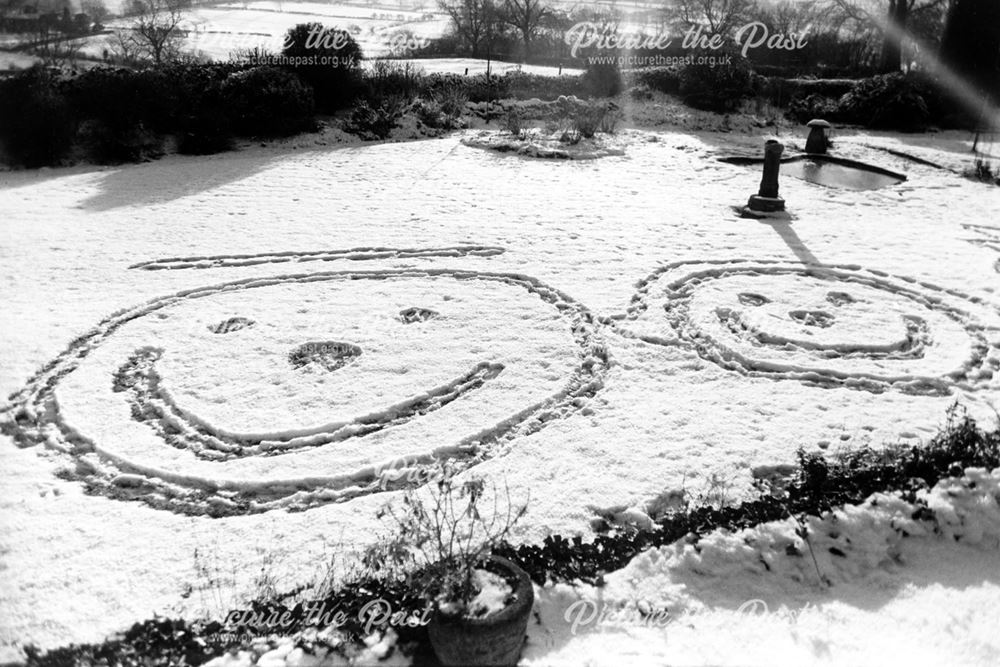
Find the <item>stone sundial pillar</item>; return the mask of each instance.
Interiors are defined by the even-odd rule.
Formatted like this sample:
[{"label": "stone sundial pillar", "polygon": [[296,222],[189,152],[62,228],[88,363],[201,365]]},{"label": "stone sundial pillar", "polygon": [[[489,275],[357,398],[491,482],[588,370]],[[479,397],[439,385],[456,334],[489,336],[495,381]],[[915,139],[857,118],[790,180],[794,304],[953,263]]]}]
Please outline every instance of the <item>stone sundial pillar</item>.
[{"label": "stone sundial pillar", "polygon": [[781,143],[775,140],[767,140],[765,144],[765,152],[762,178],[758,194],[750,196],[748,207],[754,211],[771,212],[784,211],[784,201],[779,195],[778,179],[781,155],[784,147]]}]

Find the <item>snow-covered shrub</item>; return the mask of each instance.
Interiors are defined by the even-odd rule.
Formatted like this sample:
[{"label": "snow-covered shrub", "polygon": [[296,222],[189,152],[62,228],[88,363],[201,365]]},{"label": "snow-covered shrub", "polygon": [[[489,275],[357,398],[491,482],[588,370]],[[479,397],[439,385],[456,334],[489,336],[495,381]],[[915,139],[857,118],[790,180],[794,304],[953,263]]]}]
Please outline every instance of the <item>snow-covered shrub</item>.
[{"label": "snow-covered shrub", "polygon": [[447,118],[442,109],[440,103],[433,99],[429,100],[421,99],[416,102],[414,109],[416,115],[419,122],[428,128],[437,129],[442,129],[446,127],[447,123]]},{"label": "snow-covered shrub", "polygon": [[158,70],[165,80],[166,98],[170,113],[165,131],[176,133],[179,151],[188,154],[209,154],[228,150],[232,144],[232,122],[230,111],[222,95],[222,85],[232,75],[250,69],[248,65],[231,62],[206,64],[190,63],[172,63]]},{"label": "snow-covered shrub", "polygon": [[34,68],[11,78],[0,82],[0,140],[8,161],[31,168],[57,164],[70,150],[75,132],[75,122],[70,105],[54,77],[43,68]]},{"label": "snow-covered shrub", "polygon": [[179,119],[179,125],[177,133],[177,146],[179,153],[195,155],[212,154],[228,150],[232,147],[231,119],[222,94],[220,83],[214,83],[193,97],[187,110]]},{"label": "snow-covered shrub", "polygon": [[162,154],[162,140],[159,133],[169,125],[173,107],[177,102],[177,96],[172,95],[165,75],[156,70],[137,71],[121,68],[94,68],[71,80],[68,85],[68,94],[82,123],[80,127],[80,140],[96,163],[111,164],[137,161]]},{"label": "snow-covered shrub", "polygon": [[80,123],[78,137],[81,145],[85,148],[90,159],[97,164],[118,164],[141,161],[158,157],[164,153],[162,137],[141,124],[125,125],[117,128],[98,120],[90,120]]},{"label": "snow-covered shrub", "polygon": [[173,91],[173,83],[165,72],[154,69],[139,71],[122,68],[99,67],[85,71],[67,83],[67,92],[80,118],[96,120],[112,131],[120,131],[141,125],[152,131],[162,131],[169,125],[171,116],[180,96]]},{"label": "snow-covered shrub", "polygon": [[458,118],[466,110],[466,106],[469,100],[468,94],[462,87],[453,85],[445,87],[434,95],[434,99],[439,103],[443,113],[452,118]]},{"label": "snow-covered shrub", "polygon": [[243,136],[286,136],[310,129],[313,125],[314,104],[312,90],[306,86],[292,73],[274,67],[258,67],[230,75],[222,85],[221,92],[223,99],[231,114],[235,131]]},{"label": "snow-covered shrub", "polygon": [[680,75],[678,70],[674,67],[662,66],[656,66],[633,71],[631,75],[632,83],[637,86],[644,86],[648,89],[655,90],[669,94],[678,94],[680,85]]},{"label": "snow-covered shrub", "polygon": [[474,478],[459,481],[448,467],[443,466],[428,486],[428,496],[410,490],[404,497],[401,510],[386,504],[379,516],[388,520],[390,532],[366,552],[363,561],[374,576],[391,581],[406,580],[414,595],[425,600],[433,600],[438,608],[447,613],[466,613],[478,592],[477,571],[498,546],[509,538],[515,525],[527,513],[527,505],[512,502],[509,488],[487,488],[482,479]]},{"label": "snow-covered shrub", "polygon": [[505,76],[479,74],[471,77],[465,77],[465,86],[469,101],[476,103],[496,100],[509,97],[509,88],[510,80]]},{"label": "snow-covered shrub", "polygon": [[551,76],[527,73],[522,71],[508,71],[504,76],[510,95],[517,99],[553,99],[561,95],[569,96],[573,95],[580,96],[586,93],[582,76],[578,75],[571,75]]},{"label": "snow-covered shrub", "polygon": [[977,156],[974,161],[973,165],[963,170],[962,175],[967,178],[985,183],[991,184],[1000,185],[1000,172],[996,171],[989,160]]},{"label": "snow-covered shrub", "polygon": [[631,87],[628,91],[629,96],[636,101],[653,100],[653,90],[647,85],[641,84]]},{"label": "snow-covered shrub", "polygon": [[603,105],[597,104],[592,104],[578,110],[573,117],[573,129],[577,132],[584,138],[592,138],[600,128],[607,109]]},{"label": "snow-covered shrub", "polygon": [[804,123],[816,118],[837,119],[837,100],[818,94],[811,94],[805,97],[793,99],[786,111],[786,115],[796,121]]},{"label": "snow-covered shrub", "polygon": [[899,73],[871,77],[861,81],[838,101],[835,118],[840,121],[859,124],[871,127],[909,131],[919,131],[925,129],[933,119],[936,101],[934,89],[921,77]]},{"label": "snow-covered shrub", "polygon": [[456,88],[461,89],[468,99],[468,88],[467,83],[469,78],[455,73],[431,72],[422,76],[422,87],[420,93],[423,96],[433,96],[449,88]]},{"label": "snow-covered shrub", "polygon": [[587,68],[583,76],[584,89],[593,97],[613,97],[618,95],[624,88],[621,72],[616,62],[603,62],[589,61]]},{"label": "snow-covered shrub", "polygon": [[614,134],[618,124],[621,120],[623,116],[619,106],[609,101],[605,106],[603,115],[601,116],[599,131],[606,134]]},{"label": "snow-covered shrub", "polygon": [[516,107],[512,107],[506,111],[502,120],[504,129],[512,135],[519,138],[524,130],[524,117],[522,111]]},{"label": "snow-covered shrub", "polygon": [[455,129],[461,126],[460,118],[465,109],[468,98],[463,88],[456,86],[448,86],[432,94],[429,99],[419,99],[414,108],[419,121],[425,126],[435,129]]},{"label": "snow-covered shrub", "polygon": [[717,57],[722,58],[728,57],[731,61],[723,63],[713,63],[687,64],[681,69],[678,92],[685,104],[696,108],[720,112],[727,112],[735,110],[742,99],[751,94],[751,69],[748,61],[737,53],[727,53],[720,51]]},{"label": "snow-covered shrub", "polygon": [[373,139],[387,139],[394,128],[398,126],[398,121],[404,114],[408,105],[405,99],[398,97],[391,97],[384,100],[376,107],[371,106],[365,101],[360,101],[354,106],[347,127],[348,131],[363,137]]},{"label": "snow-covered shrub", "polygon": [[426,76],[423,71],[410,63],[401,64],[379,59],[363,74],[366,97],[370,103],[377,104],[388,96],[401,96],[412,101],[426,91]]},{"label": "snow-covered shrub", "polygon": [[348,31],[325,27],[318,23],[297,24],[287,32],[282,55],[289,60],[289,66],[301,79],[313,88],[315,102],[318,108],[328,111],[338,110],[349,106],[362,91],[361,70],[362,50]]}]

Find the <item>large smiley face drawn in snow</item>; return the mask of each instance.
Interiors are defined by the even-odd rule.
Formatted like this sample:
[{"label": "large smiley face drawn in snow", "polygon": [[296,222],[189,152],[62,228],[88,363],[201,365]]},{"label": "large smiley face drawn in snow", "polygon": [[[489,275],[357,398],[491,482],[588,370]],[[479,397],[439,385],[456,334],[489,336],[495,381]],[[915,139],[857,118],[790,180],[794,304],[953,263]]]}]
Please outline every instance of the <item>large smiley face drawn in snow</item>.
[{"label": "large smiley face drawn in snow", "polygon": [[173,294],[118,313],[75,342],[11,397],[11,419],[4,428],[23,446],[43,443],[75,458],[78,477],[92,492],[145,502],[175,512],[221,516],[259,512],[280,507],[298,510],[423,481],[422,473],[442,457],[468,467],[503,450],[504,445],[578,409],[601,388],[607,363],[599,326],[586,308],[561,292],[525,275],[431,268],[307,273],[241,280]]},{"label": "large smiley face drawn in snow", "polygon": [[[915,394],[948,395],[956,389],[971,391],[994,389],[1000,379],[1000,328],[996,310],[978,298],[960,292],[851,265],[808,266],[780,261],[720,260],[691,260],[667,264],[641,282],[628,312],[622,318],[621,329],[649,343],[690,345],[700,357],[728,370],[748,376],[797,381],[824,387],[838,386],[880,393],[891,389]],[[673,336],[662,337],[654,332],[665,324]]]}]

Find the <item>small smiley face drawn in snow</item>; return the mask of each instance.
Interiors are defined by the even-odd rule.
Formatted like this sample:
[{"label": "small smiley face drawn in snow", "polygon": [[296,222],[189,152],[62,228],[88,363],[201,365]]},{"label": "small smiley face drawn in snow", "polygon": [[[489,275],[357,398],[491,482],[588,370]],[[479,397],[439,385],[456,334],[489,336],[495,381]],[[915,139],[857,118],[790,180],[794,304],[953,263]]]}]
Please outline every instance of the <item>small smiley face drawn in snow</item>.
[{"label": "small smiley face drawn in snow", "polygon": [[667,265],[642,282],[622,328],[668,326],[673,336],[647,335],[646,341],[674,340],[691,346],[701,357],[725,369],[750,376],[797,380],[821,386],[841,386],[879,393],[891,389],[920,394],[949,395],[956,386],[969,391],[988,390],[996,381],[996,339],[988,333],[995,330],[998,312],[980,299],[951,290],[854,266],[812,266],[774,261],[717,260],[680,262]]},{"label": "small smiley face drawn in snow", "polygon": [[584,306],[533,278],[513,274],[429,269],[312,273],[237,281],[169,295],[115,315],[75,342],[12,398],[17,417],[9,429],[21,445],[44,443],[72,455],[89,489],[116,497],[139,499],[179,513],[244,514],[280,507],[301,509],[386,489],[386,474],[408,471],[401,485],[418,483],[436,461],[447,457],[469,465],[488,457],[504,443],[539,430],[553,420],[570,414],[601,386],[607,360],[598,326]]}]

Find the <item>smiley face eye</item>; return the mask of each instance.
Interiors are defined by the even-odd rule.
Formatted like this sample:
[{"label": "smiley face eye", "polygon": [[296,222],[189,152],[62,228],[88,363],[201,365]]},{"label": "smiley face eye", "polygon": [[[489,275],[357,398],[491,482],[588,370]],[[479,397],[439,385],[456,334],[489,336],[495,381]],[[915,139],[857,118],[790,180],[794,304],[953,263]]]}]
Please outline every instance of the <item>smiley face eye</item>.
[{"label": "smiley face eye", "polygon": [[857,302],[855,298],[846,292],[833,291],[826,294],[826,300],[830,303],[838,307]]},{"label": "smiley face eye", "polygon": [[759,294],[747,292],[738,294],[738,299],[741,304],[747,306],[753,306],[755,307],[770,303],[770,299]]},{"label": "smiley face eye", "polygon": [[254,321],[244,317],[233,317],[208,327],[210,331],[216,334],[225,334],[229,333],[253,326],[255,323]]},{"label": "smiley face eye", "polygon": [[436,318],[440,316],[437,312],[429,309],[418,307],[405,308],[399,312],[398,319],[405,324],[409,324],[421,322]]},{"label": "smiley face eye", "polygon": [[362,354],[361,348],[349,343],[333,341],[323,341],[319,342],[308,342],[298,347],[290,353],[289,360],[293,367],[302,368],[312,364],[316,365],[328,371],[334,371],[345,366]]}]

